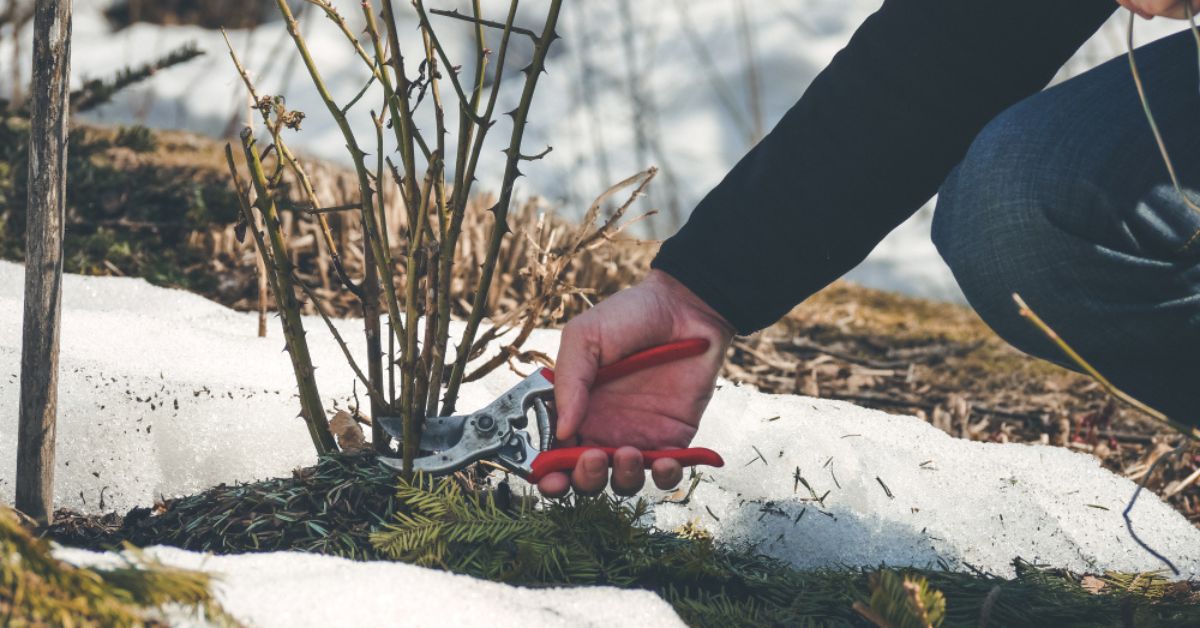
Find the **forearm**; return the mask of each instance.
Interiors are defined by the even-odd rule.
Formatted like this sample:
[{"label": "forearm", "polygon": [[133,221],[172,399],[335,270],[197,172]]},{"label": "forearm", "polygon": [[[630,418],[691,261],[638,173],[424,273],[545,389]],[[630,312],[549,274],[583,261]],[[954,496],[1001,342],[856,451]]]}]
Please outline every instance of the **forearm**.
[{"label": "forearm", "polygon": [[799,302],[860,262],[881,238],[929,199],[985,123],[1006,107],[1041,88],[1117,6],[1110,0],[1064,2],[948,0],[889,0],[864,25],[768,136],[742,159],[721,184],[702,201],[681,231],[665,243],[653,265],[678,279],[745,334],[770,324]]}]

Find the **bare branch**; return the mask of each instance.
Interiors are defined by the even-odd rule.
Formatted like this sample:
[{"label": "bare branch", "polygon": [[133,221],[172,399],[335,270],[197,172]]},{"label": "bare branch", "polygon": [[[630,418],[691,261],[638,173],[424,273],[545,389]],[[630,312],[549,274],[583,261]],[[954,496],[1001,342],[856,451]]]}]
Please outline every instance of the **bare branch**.
[{"label": "bare branch", "polygon": [[[490,20],[464,15],[455,10],[430,9],[429,12],[435,15],[460,20],[479,25],[502,30],[509,27],[506,24]],[[536,43],[538,39],[538,35],[531,30],[514,26],[510,29],[514,33],[526,36]]]}]

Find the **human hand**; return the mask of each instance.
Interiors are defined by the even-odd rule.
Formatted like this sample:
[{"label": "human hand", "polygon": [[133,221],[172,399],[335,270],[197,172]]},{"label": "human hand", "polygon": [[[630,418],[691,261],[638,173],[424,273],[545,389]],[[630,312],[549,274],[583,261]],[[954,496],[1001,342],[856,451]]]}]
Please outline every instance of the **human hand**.
[{"label": "human hand", "polygon": [[[703,412],[712,396],[715,380],[734,332],[730,324],[673,277],[653,269],[640,284],[618,293],[570,321],[564,329],[555,368],[555,402],[558,419],[556,438],[565,445],[620,447],[613,456],[612,485],[617,494],[632,495],[642,488],[645,478],[641,449],[686,448],[694,435]],[[592,389],[597,369],[646,348],[688,338],[706,338],[711,348],[701,356],[655,367]],[[548,496],[562,496],[573,486],[578,493],[601,492],[609,480],[609,461],[603,452],[594,450],[583,453],[571,474],[553,472],[539,481],[538,488]],[[657,487],[666,489],[680,483],[683,467],[672,458],[654,461],[651,473]]]},{"label": "human hand", "polygon": [[1187,15],[1184,1],[1192,2],[1193,13],[1200,13],[1200,0],[1116,0],[1119,4],[1134,13],[1146,19],[1151,19],[1156,16],[1178,19],[1186,19]]}]

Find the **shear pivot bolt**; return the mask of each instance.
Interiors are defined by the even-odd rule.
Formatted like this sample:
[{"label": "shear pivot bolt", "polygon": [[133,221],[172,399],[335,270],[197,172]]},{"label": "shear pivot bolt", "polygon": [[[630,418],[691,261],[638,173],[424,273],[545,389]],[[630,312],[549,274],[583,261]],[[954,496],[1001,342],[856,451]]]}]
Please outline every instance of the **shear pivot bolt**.
[{"label": "shear pivot bolt", "polygon": [[492,430],[495,426],[495,420],[491,417],[487,415],[483,415],[478,418],[476,424],[478,430],[482,432],[487,432]]}]

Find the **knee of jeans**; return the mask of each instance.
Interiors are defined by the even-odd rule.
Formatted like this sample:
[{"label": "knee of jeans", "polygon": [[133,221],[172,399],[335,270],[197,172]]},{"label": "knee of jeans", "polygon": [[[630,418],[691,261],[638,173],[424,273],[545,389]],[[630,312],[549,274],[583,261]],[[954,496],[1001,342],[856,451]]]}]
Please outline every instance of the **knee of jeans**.
[{"label": "knee of jeans", "polygon": [[1004,112],[985,127],[976,138],[960,163],[952,170],[939,191],[932,229],[932,239],[940,254],[962,283],[974,273],[996,271],[990,264],[979,262],[984,251],[1021,250],[1029,251],[1039,243],[1060,237],[1064,230],[1071,231],[1077,222],[1095,221],[1096,216],[1087,216],[1087,210],[1098,202],[1099,186],[1091,185],[1085,165],[1054,144],[1046,128],[1048,120],[1035,108],[1018,105]]}]

